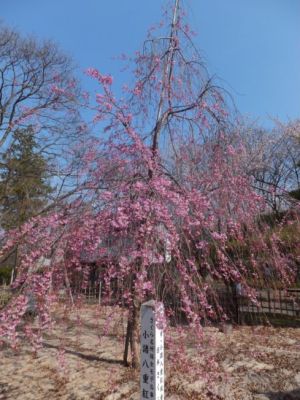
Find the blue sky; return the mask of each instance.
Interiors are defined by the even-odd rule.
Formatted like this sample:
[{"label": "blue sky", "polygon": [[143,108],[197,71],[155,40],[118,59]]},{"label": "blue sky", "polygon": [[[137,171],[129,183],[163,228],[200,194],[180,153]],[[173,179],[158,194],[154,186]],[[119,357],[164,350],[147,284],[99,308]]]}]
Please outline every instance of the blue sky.
[{"label": "blue sky", "polygon": [[[205,59],[211,74],[216,74],[224,81],[224,85],[231,93],[239,110],[244,114],[257,118],[264,124],[268,124],[268,116],[286,120],[300,117],[300,0],[184,0],[188,10],[192,27],[198,34],[195,40]],[[51,38],[60,44],[61,48],[73,57],[81,71],[92,66],[104,73],[111,73],[121,82],[129,80],[127,76],[122,77],[120,73],[120,64],[112,58],[122,53],[131,53],[140,48],[148,27],[159,20],[164,0],[43,0],[1,0],[1,18],[3,22],[18,29],[23,33],[34,34],[41,38]]]}]

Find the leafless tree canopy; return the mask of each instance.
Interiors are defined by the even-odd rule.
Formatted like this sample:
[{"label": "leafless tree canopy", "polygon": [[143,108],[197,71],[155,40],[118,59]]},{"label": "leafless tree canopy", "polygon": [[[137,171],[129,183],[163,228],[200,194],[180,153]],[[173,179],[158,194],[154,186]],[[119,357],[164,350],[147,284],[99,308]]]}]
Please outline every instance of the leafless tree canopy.
[{"label": "leafless tree canopy", "polygon": [[75,123],[78,119],[78,114],[76,109],[77,83],[72,76],[73,67],[69,58],[60,52],[57,46],[51,42],[40,42],[33,38],[23,38],[15,31],[0,25],[0,155],[2,155],[11,144],[13,133],[16,128],[23,129],[29,126],[34,127],[36,136],[40,142],[42,151],[46,154],[54,155],[59,149],[75,132]]},{"label": "leafless tree canopy", "polygon": [[285,124],[277,122],[274,128],[270,131],[252,126],[244,129],[244,142],[247,147],[248,160],[247,165],[248,173],[253,176],[256,189],[264,196],[273,212],[277,213],[289,207],[294,200],[288,193],[300,189],[300,142],[299,138],[300,134],[300,125],[298,120],[291,123]]},{"label": "leafless tree canopy", "polygon": [[81,131],[82,127],[79,104],[80,91],[78,83],[74,76],[74,67],[70,58],[60,51],[57,45],[50,41],[42,42],[32,37],[23,37],[13,29],[0,25],[0,163],[2,169],[8,167],[5,162],[5,156],[14,142],[14,132],[30,130],[34,132],[35,139],[38,144],[38,151],[48,162],[48,174],[58,188],[56,195],[61,195],[62,189],[73,173],[75,147],[78,138],[82,135]]}]

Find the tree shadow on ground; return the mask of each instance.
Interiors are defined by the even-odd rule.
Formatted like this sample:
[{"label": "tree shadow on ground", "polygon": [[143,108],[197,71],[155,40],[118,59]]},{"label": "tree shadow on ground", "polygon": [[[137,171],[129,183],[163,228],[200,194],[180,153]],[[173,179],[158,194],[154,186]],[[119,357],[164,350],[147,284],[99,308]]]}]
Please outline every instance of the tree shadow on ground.
[{"label": "tree shadow on ground", "polygon": [[269,399],[272,400],[300,400],[300,389],[295,389],[297,390],[294,390],[286,392],[269,392],[263,394]]},{"label": "tree shadow on ground", "polygon": [[[84,360],[91,361],[96,361],[111,364],[116,364],[123,365],[123,361],[121,360],[109,359],[109,358],[94,356],[96,355],[86,354],[77,351],[68,349],[64,349],[65,353],[69,354],[74,355]],[[57,346],[47,343],[43,342],[43,346],[47,348],[50,348],[59,350],[59,346]]]}]

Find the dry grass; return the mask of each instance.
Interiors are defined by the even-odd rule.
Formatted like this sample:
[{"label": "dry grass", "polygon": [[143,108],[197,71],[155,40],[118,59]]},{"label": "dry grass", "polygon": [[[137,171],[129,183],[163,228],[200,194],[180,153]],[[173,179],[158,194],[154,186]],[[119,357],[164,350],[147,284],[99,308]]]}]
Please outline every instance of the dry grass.
[{"label": "dry grass", "polygon": [[[23,343],[16,353],[7,347],[1,351],[0,400],[40,400],[44,399],[81,400],[95,399],[102,400],[139,400],[138,373],[122,366],[122,355],[124,323],[119,323],[119,314],[114,310],[106,308],[100,309],[96,306],[89,306],[80,312],[81,322],[74,325],[77,316],[56,310],[59,320],[52,332],[46,335],[43,348],[35,354],[27,344]],[[191,381],[187,375],[175,373],[167,364],[166,373],[166,399],[175,400],[181,399],[194,400],[221,399],[225,400],[300,399],[300,329],[261,327],[239,327],[226,335],[215,328],[206,328],[205,337],[215,340],[215,345],[211,347],[209,339],[205,341],[205,352],[215,357],[221,372],[219,378],[208,387],[201,379]],[[189,350],[192,359],[201,362],[191,345]],[[61,348],[65,349],[64,357],[60,363],[58,355],[63,353]],[[110,320],[109,330],[105,321],[108,316]],[[102,335],[105,328],[107,335]]]}]

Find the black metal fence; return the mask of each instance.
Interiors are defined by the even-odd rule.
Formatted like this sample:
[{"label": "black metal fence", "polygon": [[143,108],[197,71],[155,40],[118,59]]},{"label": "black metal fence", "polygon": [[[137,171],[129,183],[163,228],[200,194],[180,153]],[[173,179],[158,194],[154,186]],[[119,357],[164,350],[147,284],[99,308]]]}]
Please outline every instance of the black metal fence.
[{"label": "black metal fence", "polygon": [[[290,322],[296,326],[300,326],[300,289],[275,290],[267,289],[258,290],[256,294],[256,302],[252,302],[248,297],[238,294],[233,290],[229,288],[217,290],[218,301],[222,309],[231,321],[238,324],[245,323],[257,324],[258,323],[268,323],[280,325],[285,325]],[[71,288],[74,295],[79,294],[84,297],[86,302],[92,304],[101,304],[103,292],[103,288],[100,281],[100,283],[87,284],[86,288]],[[9,286],[0,286],[0,309],[5,305],[11,296],[11,292]],[[67,290],[64,290],[61,297],[68,296]]]},{"label": "black metal fence", "polygon": [[300,289],[272,290],[263,289],[258,291],[256,299],[257,303],[252,302],[247,298],[242,296],[238,296],[238,323],[247,322],[266,321],[272,323],[276,322],[281,325],[289,321],[293,321],[295,325],[300,325]]}]

